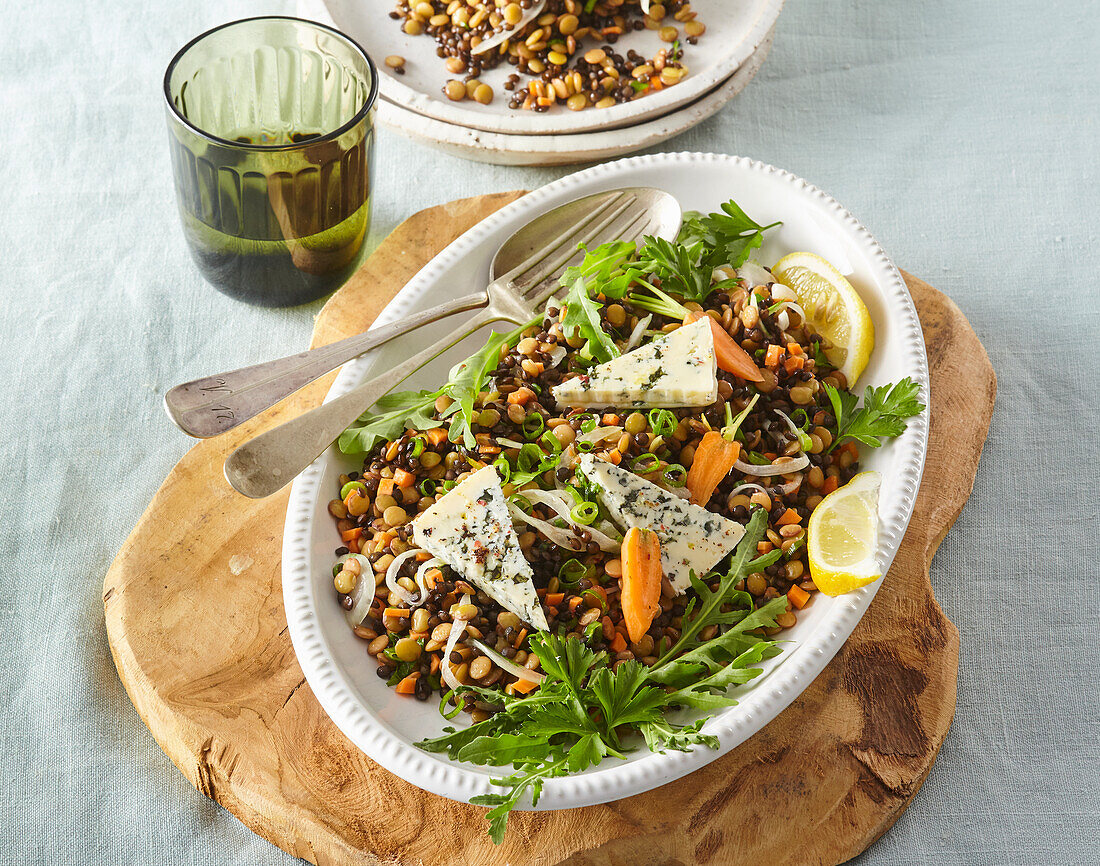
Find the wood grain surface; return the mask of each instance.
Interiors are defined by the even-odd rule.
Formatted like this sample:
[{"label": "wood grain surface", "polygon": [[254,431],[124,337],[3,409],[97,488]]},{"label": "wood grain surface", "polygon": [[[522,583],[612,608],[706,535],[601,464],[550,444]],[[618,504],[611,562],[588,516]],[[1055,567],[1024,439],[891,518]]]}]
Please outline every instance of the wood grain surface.
[{"label": "wood grain surface", "polygon": [[[513,814],[505,844],[495,848],[485,835],[484,809],[427,794],[366,759],[329,721],[306,684],[290,643],[281,597],[279,556],[287,492],[258,502],[239,496],[223,481],[222,461],[243,440],[320,402],[333,377],[318,381],[273,410],[224,436],[197,443],[170,473],[110,568],[104,583],[105,624],[120,679],[159,744],[193,785],[264,837],[292,854],[318,864],[813,864],[837,864],[859,854],[893,824],[924,782],[950,725],[956,704],[959,635],[935,599],[928,577],[931,558],[970,494],[994,402],[995,377],[986,353],[958,307],[926,283],[906,275],[925,330],[932,380],[932,423],[925,473],[913,519],[885,583],[850,639],[815,682],[780,716],[742,746],[688,777],[645,794],[601,806],[566,811]],[[328,343],[365,328],[399,288],[432,256],[467,227],[522,194],[514,192],[457,201],[418,213],[396,229],[318,316],[312,345]]]}]

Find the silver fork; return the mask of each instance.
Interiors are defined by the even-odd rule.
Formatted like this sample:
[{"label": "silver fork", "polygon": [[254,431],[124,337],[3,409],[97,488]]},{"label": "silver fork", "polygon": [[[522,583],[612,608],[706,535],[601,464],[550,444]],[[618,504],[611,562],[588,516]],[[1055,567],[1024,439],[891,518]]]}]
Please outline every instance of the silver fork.
[{"label": "silver fork", "polygon": [[[589,197],[573,203],[580,210],[592,210],[592,198],[605,198],[606,203],[573,224],[552,243],[543,245],[540,238],[516,235],[529,258],[491,283],[481,298],[488,296],[488,305],[452,332],[416,354],[403,363],[336,398],[239,446],[225,461],[224,469],[227,480],[236,490],[252,498],[261,498],[276,492],[303,470],[370,406],[412,374],[457,343],[488,324],[504,321],[519,325],[532,320],[540,306],[556,293],[560,272],[584,258],[577,244],[592,246],[612,240],[636,240],[647,234],[674,238],[682,221],[680,207],[669,194],[653,189],[635,189]],[[516,290],[510,282],[517,270],[526,269],[525,290]],[[503,247],[494,262],[494,273],[502,264]]]}]

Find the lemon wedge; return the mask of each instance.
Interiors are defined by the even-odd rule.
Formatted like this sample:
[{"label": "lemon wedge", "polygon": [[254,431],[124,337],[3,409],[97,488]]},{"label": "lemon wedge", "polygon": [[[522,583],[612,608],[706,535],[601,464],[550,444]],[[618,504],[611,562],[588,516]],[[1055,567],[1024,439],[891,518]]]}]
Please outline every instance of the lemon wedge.
[{"label": "lemon wedge", "polygon": [[871,583],[882,576],[875,556],[878,530],[878,496],[882,477],[878,472],[868,471],[856,475],[849,483],[827,495],[812,512],[807,529],[807,549],[811,575],[818,589],[826,595],[837,596]]},{"label": "lemon wedge", "polygon": [[796,252],[783,257],[772,269],[775,279],[794,291],[807,318],[819,334],[833,345],[825,351],[826,358],[846,376],[849,387],[854,384],[866,366],[874,347],[874,327],[868,311],[858,293],[843,275],[830,263],[816,254],[805,252]]}]

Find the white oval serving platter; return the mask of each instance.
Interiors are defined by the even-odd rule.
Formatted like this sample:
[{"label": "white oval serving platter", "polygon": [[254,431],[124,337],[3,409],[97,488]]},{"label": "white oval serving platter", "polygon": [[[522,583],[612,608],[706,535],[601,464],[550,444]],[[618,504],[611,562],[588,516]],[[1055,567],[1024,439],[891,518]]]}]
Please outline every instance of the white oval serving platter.
[{"label": "white oval serving platter", "polygon": [[571,165],[619,157],[665,141],[690,129],[718,112],[748,85],[762,66],[772,46],[774,30],[753,54],[731,77],[697,101],[667,114],[620,129],[562,135],[529,135],[492,133],[447,123],[410,111],[384,98],[377,101],[379,123],[409,138],[447,153],[474,161],[501,165],[534,166]]},{"label": "white oval serving platter", "polygon": [[[538,135],[558,135],[622,127],[665,114],[697,99],[731,76],[757,49],[776,22],[784,0],[695,0],[693,6],[708,29],[697,45],[686,45],[685,61],[690,73],[681,83],[651,95],[607,108],[573,112],[560,107],[544,113],[508,108],[508,94],[503,85],[515,68],[505,63],[482,74],[481,80],[491,85],[497,96],[489,106],[448,100],[441,90],[445,81],[452,77],[436,54],[436,41],[428,36],[409,37],[389,15],[394,5],[387,0],[298,0],[299,15],[330,23],[359,42],[375,60],[380,73],[380,95],[411,111],[458,126],[499,133]],[[649,58],[662,44],[653,31],[644,30],[623,36],[615,47],[624,51],[633,48]],[[382,62],[388,54],[406,57],[406,74],[398,76]]]},{"label": "white oval serving platter", "polygon": [[[929,383],[923,336],[914,305],[901,276],[869,232],[831,196],[786,171],[740,157],[708,154],[676,153],[634,157],[580,171],[535,191],[494,213],[448,246],[412,279],[379,316],[376,326],[487,283],[491,255],[512,232],[547,209],[590,193],[625,186],[656,186],[675,194],[685,209],[709,211],[731,197],[759,222],[783,221],[781,228],[769,232],[755,259],[769,265],[789,251],[808,250],[824,256],[844,272],[866,301],[876,329],[877,346],[858,388],[911,376],[921,384],[923,402],[929,403]],[[415,741],[439,734],[445,723],[433,702],[422,703],[397,694],[380,680],[364,643],[350,632],[332,589],[331,568],[334,550],[341,542],[326,505],[335,494],[339,474],[358,467],[331,447],[294,481],[288,507],[282,555],[284,603],[294,649],[313,692],[330,718],[357,747],[391,772],[430,792],[462,801],[491,790],[492,769],[463,764],[415,748]],[[560,809],[607,802],[661,786],[709,763],[746,740],[791,703],[816,677],[852,632],[882,581],[839,598],[818,595],[785,637],[792,641],[762,676],[737,691],[740,704],[713,715],[702,729],[717,738],[721,748],[655,754],[640,749],[624,761],[609,759],[579,775],[547,780],[538,809]],[[867,450],[863,466],[883,472],[878,557],[885,572],[894,558],[912,512],[923,468],[929,413],[914,417],[904,435],[879,449]],[[428,333],[398,340],[344,367],[326,398],[331,400],[404,357],[415,347],[450,330],[441,322]],[[483,343],[485,332],[465,341],[409,382],[414,387],[437,387],[453,364]]]}]

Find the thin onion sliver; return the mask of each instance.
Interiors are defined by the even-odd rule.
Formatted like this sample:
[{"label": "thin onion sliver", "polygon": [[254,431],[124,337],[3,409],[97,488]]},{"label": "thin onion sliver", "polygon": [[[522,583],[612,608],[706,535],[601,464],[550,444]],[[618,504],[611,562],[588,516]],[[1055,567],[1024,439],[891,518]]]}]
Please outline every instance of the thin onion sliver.
[{"label": "thin onion sliver", "polygon": [[417,605],[423,602],[423,594],[419,599],[415,597],[407,590],[397,583],[397,575],[402,564],[422,551],[418,549],[411,549],[400,554],[394,558],[387,569],[385,581],[391,596],[396,596],[399,601],[412,605]]},{"label": "thin onion sliver", "polygon": [[743,474],[761,477],[769,477],[796,473],[807,467],[810,462],[808,455],[802,454],[797,457],[778,465],[773,464],[765,465],[758,465],[746,463],[739,459],[734,463],[734,467]]},{"label": "thin onion sliver", "polygon": [[[453,673],[450,660],[450,656],[458,641],[465,633],[468,624],[466,620],[458,619],[453,621],[451,627],[445,647],[440,668],[442,679],[451,689],[456,690],[460,689],[462,685]],[[461,600],[461,605],[469,604],[470,596],[466,593]]]}]

